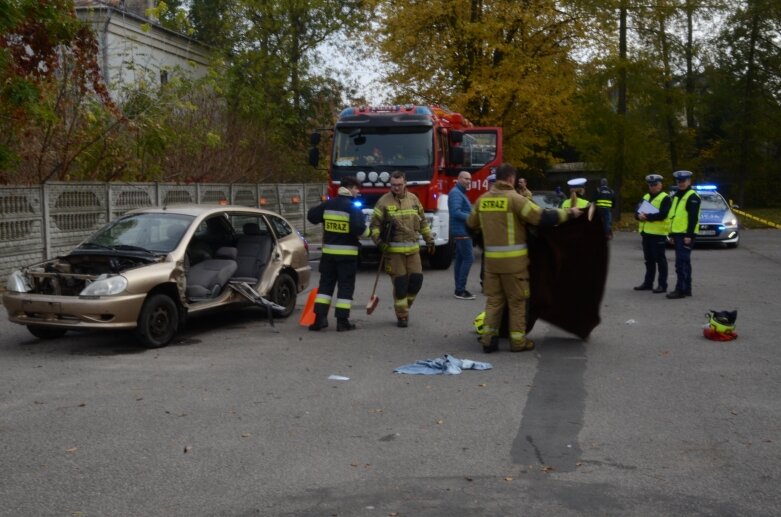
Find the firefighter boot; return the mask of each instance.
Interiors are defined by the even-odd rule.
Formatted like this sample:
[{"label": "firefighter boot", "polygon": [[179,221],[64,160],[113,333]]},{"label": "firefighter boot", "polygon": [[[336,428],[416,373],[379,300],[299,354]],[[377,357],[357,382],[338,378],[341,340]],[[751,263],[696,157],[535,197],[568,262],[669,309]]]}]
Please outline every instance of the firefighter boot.
[{"label": "firefighter boot", "polygon": [[323,315],[317,314],[316,317],[315,322],[307,327],[311,331],[318,331],[328,327],[327,315]]},{"label": "firefighter boot", "polygon": [[517,341],[511,342],[511,352],[521,352],[534,349],[535,345],[533,341],[529,339],[524,337],[521,341]]},{"label": "firefighter boot", "polygon": [[348,318],[337,318],[337,331],[341,332],[342,331],[348,331],[356,329],[356,325],[350,322]]},{"label": "firefighter boot", "polygon": [[498,350],[499,336],[490,336],[489,344],[485,344],[483,337],[477,339],[479,343],[480,341],[484,353],[490,353],[494,352]]}]

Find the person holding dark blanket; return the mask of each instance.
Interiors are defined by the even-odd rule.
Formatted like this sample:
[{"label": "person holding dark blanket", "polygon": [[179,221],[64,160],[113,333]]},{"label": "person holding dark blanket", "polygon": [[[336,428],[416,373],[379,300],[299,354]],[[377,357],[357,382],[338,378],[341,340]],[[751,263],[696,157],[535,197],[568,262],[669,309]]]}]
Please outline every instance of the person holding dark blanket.
[{"label": "person holding dark blanket", "polygon": [[309,326],[309,330],[318,331],[328,326],[327,315],[333,296],[338,283],[338,297],[335,301],[335,313],[337,320],[337,331],[348,331],[356,328],[349,319],[355,285],[359,247],[359,239],[366,231],[365,219],[361,210],[354,203],[354,198],[358,195],[360,184],[355,177],[345,177],[341,181],[337,196],[310,209],[307,214],[307,219],[314,224],[323,224],[323,240],[322,255],[319,266],[320,280],[314,306],[315,322]]},{"label": "person holding dark blanket", "polygon": [[527,245],[527,225],[553,226],[581,215],[581,210],[576,207],[565,209],[543,209],[515,191],[516,169],[507,162],[497,168],[495,185],[478,199],[467,221],[467,225],[472,231],[481,233],[484,247],[485,265],[484,293],[487,297],[485,315],[484,333],[479,339],[485,353],[491,353],[498,349],[499,334],[505,309],[509,309],[509,333],[511,350],[517,352],[534,349],[534,343],[526,337],[526,305],[530,294],[529,271],[529,261]]},{"label": "person holding dark blanket", "polygon": [[[638,291],[650,290],[654,293],[667,293],[667,286],[668,266],[665,252],[667,236],[669,232],[669,216],[672,202],[668,194],[662,188],[662,176],[657,174],[651,174],[645,177],[649,192],[645,194],[635,214],[635,218],[639,221],[639,230],[641,234],[643,251],[645,263],[645,274],[644,281],[633,289]],[[654,279],[658,270],[658,277],[657,288],[653,287]]]},{"label": "person holding dark blanket", "polygon": [[671,228],[670,233],[675,245],[675,266],[677,278],[675,290],[667,294],[667,298],[678,299],[692,295],[692,279],[691,252],[694,246],[695,238],[699,230],[699,222],[701,203],[701,197],[693,190],[691,180],[692,172],[685,170],[681,170],[672,173],[677,183],[678,189],[673,197],[671,211]]},{"label": "person holding dark blanket", "polygon": [[597,212],[593,218],[581,217],[558,226],[537,228],[537,236],[529,241],[529,266],[531,285],[531,297],[528,304],[527,323],[527,333],[531,332],[537,319],[541,319],[585,340],[600,323],[600,309],[607,279],[609,250],[601,219]]}]

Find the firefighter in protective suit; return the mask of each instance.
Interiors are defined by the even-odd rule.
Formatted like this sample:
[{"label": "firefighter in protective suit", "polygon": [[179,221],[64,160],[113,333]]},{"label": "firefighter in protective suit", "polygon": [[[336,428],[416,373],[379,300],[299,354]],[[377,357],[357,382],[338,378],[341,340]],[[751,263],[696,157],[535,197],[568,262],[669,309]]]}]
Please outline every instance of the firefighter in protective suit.
[{"label": "firefighter in protective suit", "polygon": [[487,298],[483,331],[478,339],[482,345],[485,353],[495,352],[498,348],[499,333],[505,308],[509,307],[509,330],[511,351],[516,352],[534,349],[534,343],[526,337],[526,304],[529,297],[529,284],[527,238],[527,225],[553,226],[580,215],[582,211],[576,207],[565,209],[543,209],[514,190],[516,171],[512,165],[505,163],[496,168],[496,184],[478,199],[467,221],[468,228],[482,234],[484,244],[485,268],[484,293]]},{"label": "firefighter in protective suit", "polygon": [[390,178],[390,191],[382,196],[375,205],[370,225],[370,235],[385,257],[385,270],[391,277],[393,288],[394,307],[398,326],[404,328],[408,326],[409,310],[422,286],[423,278],[418,235],[422,236],[431,255],[435,250],[435,243],[420,200],[412,193],[406,191],[406,177],[402,171],[394,171]]},{"label": "firefighter in protective suit", "polygon": [[353,298],[359,250],[359,237],[366,233],[365,219],[360,208],[354,205],[354,200],[359,192],[360,183],[353,177],[345,177],[341,181],[337,196],[311,208],[307,214],[307,219],[314,224],[323,224],[323,238],[322,255],[319,266],[320,280],[314,306],[315,322],[309,326],[309,330],[318,331],[328,326],[327,315],[338,283],[338,297],[335,301],[335,313],[337,320],[337,331],[347,331],[355,329],[355,325],[349,321],[349,317]]}]

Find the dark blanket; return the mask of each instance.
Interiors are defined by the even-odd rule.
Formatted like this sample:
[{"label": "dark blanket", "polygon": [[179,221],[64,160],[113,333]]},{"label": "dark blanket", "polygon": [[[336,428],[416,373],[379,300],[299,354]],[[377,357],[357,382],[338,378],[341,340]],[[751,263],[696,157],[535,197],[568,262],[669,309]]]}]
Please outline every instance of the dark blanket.
[{"label": "dark blanket", "polygon": [[542,319],[585,340],[600,322],[599,312],[604,291],[608,268],[608,247],[601,219],[597,211],[590,222],[585,214],[579,218],[555,227],[536,228],[536,236],[530,236],[529,241],[531,299],[528,306],[527,323],[527,332],[531,331],[537,319]]}]

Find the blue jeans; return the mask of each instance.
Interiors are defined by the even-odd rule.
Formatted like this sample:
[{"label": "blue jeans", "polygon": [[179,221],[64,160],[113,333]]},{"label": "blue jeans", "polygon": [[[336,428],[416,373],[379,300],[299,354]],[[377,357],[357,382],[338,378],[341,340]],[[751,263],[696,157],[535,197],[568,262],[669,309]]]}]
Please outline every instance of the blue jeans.
[{"label": "blue jeans", "polygon": [[694,245],[694,237],[688,246],[684,244],[684,234],[674,234],[673,237],[675,245],[675,267],[677,278],[675,290],[681,293],[690,295],[692,291],[692,281],[691,252]]},{"label": "blue jeans", "polygon": [[465,291],[469,272],[474,261],[472,239],[470,238],[454,238],[455,250],[454,275],[455,281],[455,288],[456,292]]}]

